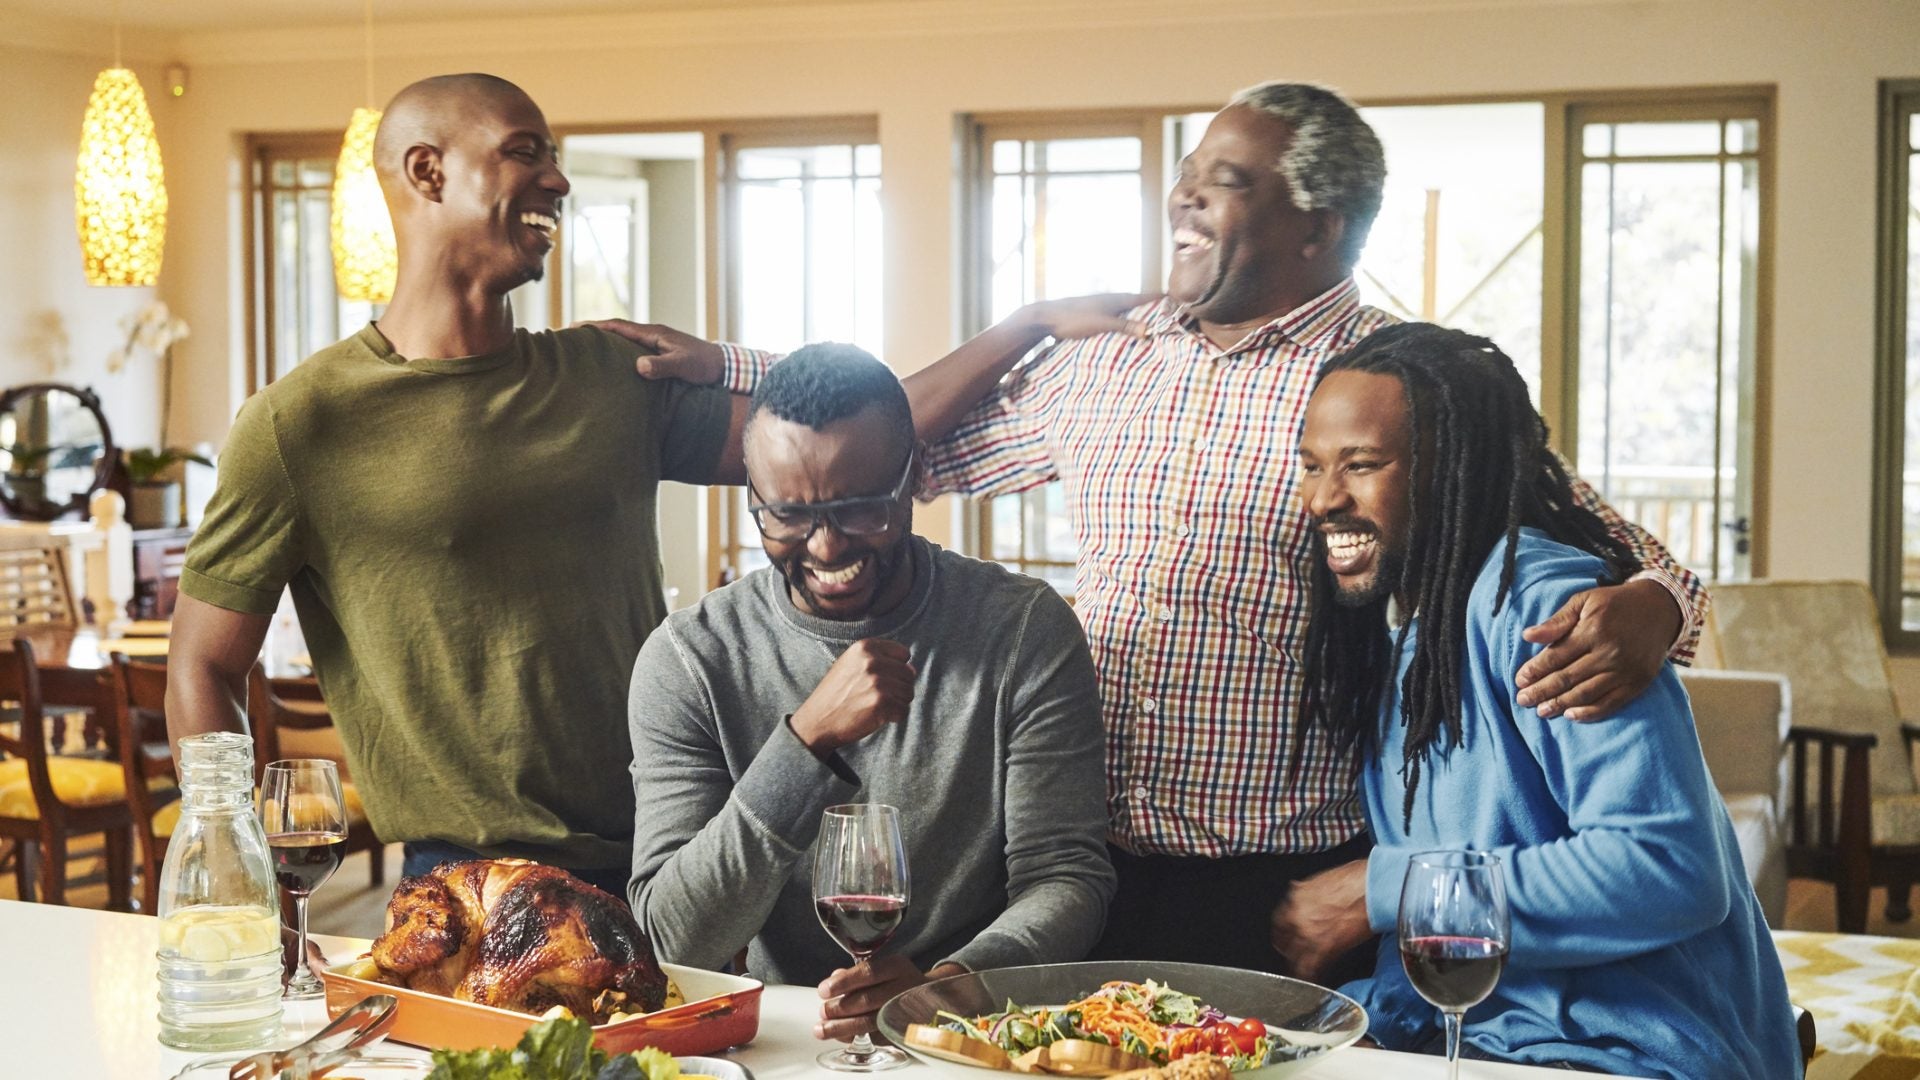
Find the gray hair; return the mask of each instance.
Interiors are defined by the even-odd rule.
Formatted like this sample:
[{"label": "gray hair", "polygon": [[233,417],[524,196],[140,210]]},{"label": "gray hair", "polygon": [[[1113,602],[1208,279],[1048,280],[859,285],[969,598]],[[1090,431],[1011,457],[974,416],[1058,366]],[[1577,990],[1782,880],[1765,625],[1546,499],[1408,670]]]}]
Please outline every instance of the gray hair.
[{"label": "gray hair", "polygon": [[1241,90],[1232,97],[1228,107],[1243,105],[1289,124],[1293,138],[1275,166],[1288,184],[1294,206],[1301,210],[1330,209],[1341,214],[1346,225],[1340,251],[1349,266],[1357,262],[1381,205],[1387,165],[1379,138],[1350,101],[1333,89],[1313,84],[1274,81]]}]

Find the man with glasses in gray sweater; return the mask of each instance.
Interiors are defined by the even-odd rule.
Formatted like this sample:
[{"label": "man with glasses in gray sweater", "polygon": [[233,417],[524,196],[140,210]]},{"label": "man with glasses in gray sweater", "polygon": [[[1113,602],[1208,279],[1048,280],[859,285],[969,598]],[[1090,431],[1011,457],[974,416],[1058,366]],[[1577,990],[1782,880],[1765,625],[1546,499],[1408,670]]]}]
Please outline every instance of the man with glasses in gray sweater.
[{"label": "man with glasses in gray sweater", "polygon": [[[1099,937],[1115,881],[1106,851],[1103,739],[1092,660],[1081,628],[1068,604],[1043,582],[937,548],[910,532],[917,449],[907,396],[890,369],[856,347],[816,344],[774,365],[753,396],[744,436],[752,511],[773,564],[671,616],[645,643],[629,692],[636,818],[629,901],[665,961],[718,968],[745,946],[751,974],[769,981],[819,984],[824,1003],[816,1037],[840,1040],[868,1030],[881,1003],[925,979],[967,970],[1080,959]],[[813,845],[826,807],[858,800],[899,806],[913,889],[904,921],[884,954],[853,968],[818,922],[810,882]]]}]

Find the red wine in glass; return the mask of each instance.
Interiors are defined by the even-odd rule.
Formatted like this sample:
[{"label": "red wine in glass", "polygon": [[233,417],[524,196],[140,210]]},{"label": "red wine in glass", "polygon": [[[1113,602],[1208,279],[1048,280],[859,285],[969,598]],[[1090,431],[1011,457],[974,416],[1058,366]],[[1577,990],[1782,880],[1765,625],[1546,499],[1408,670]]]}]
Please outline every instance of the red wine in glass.
[{"label": "red wine in glass", "polygon": [[866,959],[881,949],[891,939],[903,920],[906,904],[899,897],[854,895],[840,895],[817,899],[816,906],[821,922],[831,936],[856,960]]},{"label": "red wine in glass", "polygon": [[1510,939],[1510,923],[1500,857],[1487,851],[1456,850],[1427,852],[1409,857],[1400,900],[1397,929],[1404,969],[1413,988],[1443,1013],[1449,1079],[1459,1080],[1459,1059],[1465,1011],[1491,994],[1502,972]]},{"label": "red wine in glass", "polygon": [[268,837],[277,883],[292,894],[308,894],[329,879],[342,862],[345,836],[337,833],[307,831],[277,834]]},{"label": "red wine in glass", "polygon": [[1400,949],[1408,979],[1422,997],[1439,1008],[1454,1011],[1464,1011],[1480,1003],[1493,991],[1502,971],[1508,950],[1503,943],[1490,938],[1442,935],[1402,939]]},{"label": "red wine in glass", "polygon": [[[855,965],[864,965],[891,940],[902,925],[910,894],[907,863],[898,809],[882,804],[865,803],[831,806],[823,813],[813,858],[812,890],[820,923],[834,941],[852,957]],[[896,1047],[876,1047],[867,1034],[859,1034],[848,1047],[820,1054],[815,1061],[827,1069],[845,1072],[872,1072],[904,1066],[910,1059]]]}]

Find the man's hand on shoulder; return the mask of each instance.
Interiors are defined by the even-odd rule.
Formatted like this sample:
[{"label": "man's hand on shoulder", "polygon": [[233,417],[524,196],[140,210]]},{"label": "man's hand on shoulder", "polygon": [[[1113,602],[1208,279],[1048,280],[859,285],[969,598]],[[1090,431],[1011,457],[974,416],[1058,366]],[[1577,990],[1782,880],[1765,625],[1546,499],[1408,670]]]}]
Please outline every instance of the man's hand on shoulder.
[{"label": "man's hand on shoulder", "polygon": [[905,720],[912,703],[916,676],[907,647],[891,640],[875,638],[855,642],[835,661],[819,685],[789,719],[790,728],[815,755],[822,758],[877,731],[886,724]]},{"label": "man's hand on shoulder", "polygon": [[1575,722],[1605,719],[1646,689],[1658,675],[1681,628],[1682,613],[1670,592],[1655,580],[1636,580],[1617,586],[1592,588],[1574,595],[1549,619],[1522,632],[1524,640],[1549,646],[1522,666],[1516,675],[1519,706],[1536,708],[1543,719],[1563,714]]},{"label": "man's hand on shoulder", "polygon": [[692,384],[707,385],[718,383],[724,374],[725,356],[719,345],[661,324],[641,324],[619,318],[584,322],[579,324],[600,329],[640,345],[646,350],[636,360],[636,371],[643,377],[649,379],[677,378]]},{"label": "man's hand on shoulder", "polygon": [[1144,336],[1144,326],[1127,318],[1128,311],[1157,299],[1162,294],[1154,293],[1129,294],[1123,293],[1108,293],[1041,301],[1029,304],[1014,316],[1042,333],[1060,339],[1088,337],[1103,333],[1121,333],[1136,337]]},{"label": "man's hand on shoulder", "polygon": [[817,1039],[850,1040],[862,1033],[872,1034],[875,1029],[874,1019],[880,1007],[896,995],[931,980],[964,973],[965,969],[955,964],[940,964],[924,975],[906,956],[889,955],[853,967],[837,969],[817,987],[823,1000],[820,1022],[815,1025],[813,1033]]}]

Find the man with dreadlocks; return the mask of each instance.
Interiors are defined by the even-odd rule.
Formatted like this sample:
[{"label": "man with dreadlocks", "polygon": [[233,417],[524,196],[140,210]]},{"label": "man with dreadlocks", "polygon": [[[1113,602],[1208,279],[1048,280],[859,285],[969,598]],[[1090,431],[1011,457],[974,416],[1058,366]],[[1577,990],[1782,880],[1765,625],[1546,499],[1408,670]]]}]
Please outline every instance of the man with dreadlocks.
[{"label": "man with dreadlocks", "polygon": [[1374,975],[1346,988],[1368,1009],[1373,1037],[1394,1050],[1436,1049],[1440,1014],[1409,985],[1393,934],[1402,882],[1411,853],[1469,848],[1499,855],[1512,919],[1508,968],[1492,995],[1468,1014],[1464,1038],[1469,1056],[1659,1077],[1786,1077],[1800,1074],[1785,981],[1724,809],[1703,763],[1686,697],[1670,666],[1605,724],[1564,724],[1514,702],[1513,675],[1538,649],[1521,635],[1577,592],[1631,575],[1637,562],[1592,512],[1580,506],[1512,362],[1486,339],[1424,323],[1382,329],[1327,364],[1309,404],[1299,445],[1300,499],[1318,537],[1307,629],[1304,716],[1358,763],[1374,847],[1367,858],[1301,882],[1276,921],[1276,944],[1304,968],[1381,932]]}]

